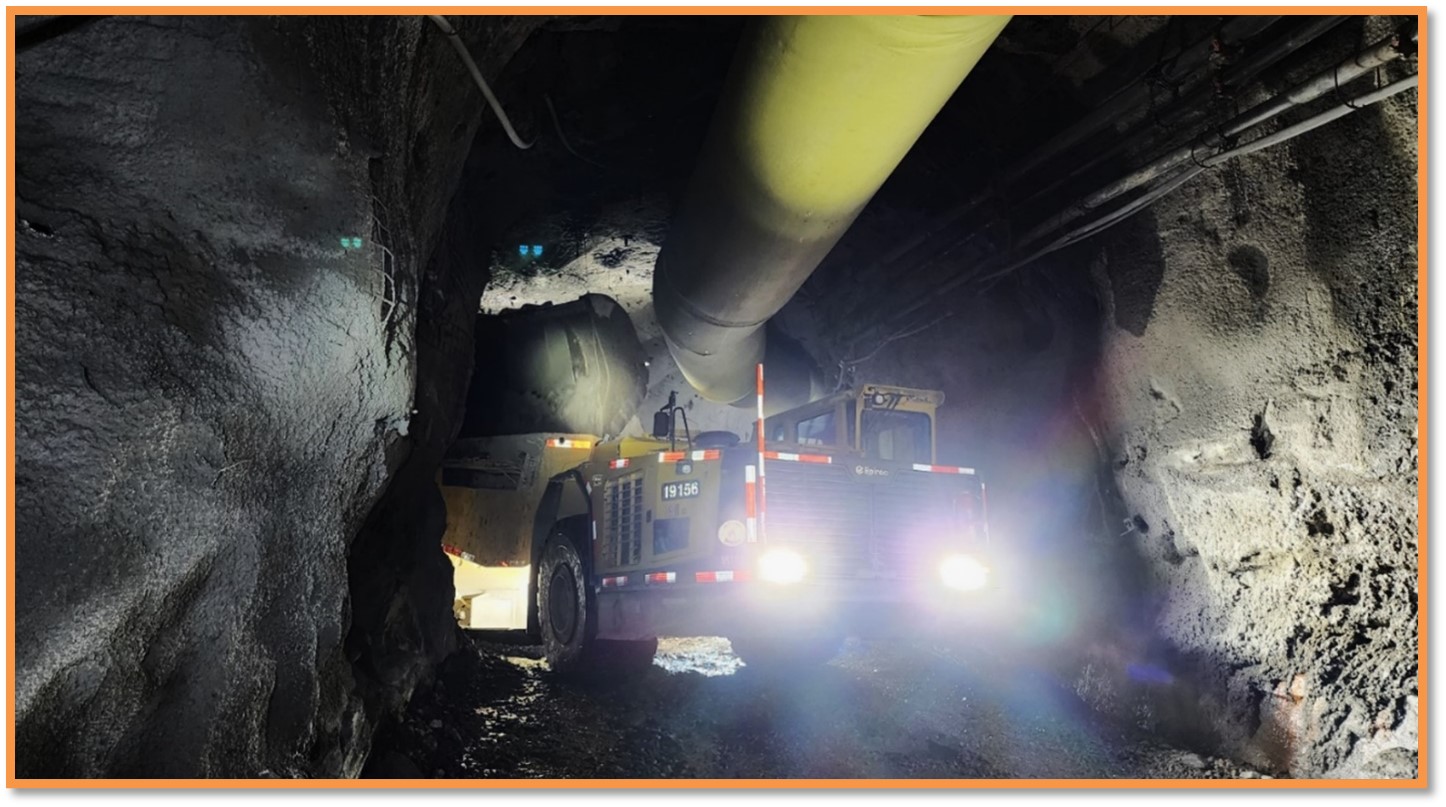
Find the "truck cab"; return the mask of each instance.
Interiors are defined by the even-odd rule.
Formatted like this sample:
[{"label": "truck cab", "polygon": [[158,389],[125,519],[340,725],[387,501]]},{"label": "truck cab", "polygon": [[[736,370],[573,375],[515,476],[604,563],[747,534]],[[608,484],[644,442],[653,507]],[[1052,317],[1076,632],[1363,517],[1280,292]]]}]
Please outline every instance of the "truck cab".
[{"label": "truck cab", "polygon": [[856,391],[845,391],[765,420],[767,442],[778,445],[790,444],[813,451],[851,452],[863,458],[890,462],[933,463],[935,458],[935,412],[944,399],[941,392],[872,384],[868,384]]}]

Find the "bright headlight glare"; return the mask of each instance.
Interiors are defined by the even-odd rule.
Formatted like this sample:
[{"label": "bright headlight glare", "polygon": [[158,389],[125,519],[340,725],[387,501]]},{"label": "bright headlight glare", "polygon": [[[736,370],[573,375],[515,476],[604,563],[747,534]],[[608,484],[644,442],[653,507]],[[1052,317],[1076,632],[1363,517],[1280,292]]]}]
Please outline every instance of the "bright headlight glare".
[{"label": "bright headlight glare", "polygon": [[758,573],[761,580],[773,583],[787,584],[801,581],[807,575],[807,564],[802,555],[795,551],[783,548],[775,548],[767,551],[759,559]]},{"label": "bright headlight glare", "polygon": [[943,583],[950,588],[967,591],[977,590],[985,587],[989,581],[989,569],[978,560],[967,555],[954,555],[945,559],[940,567],[940,573]]}]

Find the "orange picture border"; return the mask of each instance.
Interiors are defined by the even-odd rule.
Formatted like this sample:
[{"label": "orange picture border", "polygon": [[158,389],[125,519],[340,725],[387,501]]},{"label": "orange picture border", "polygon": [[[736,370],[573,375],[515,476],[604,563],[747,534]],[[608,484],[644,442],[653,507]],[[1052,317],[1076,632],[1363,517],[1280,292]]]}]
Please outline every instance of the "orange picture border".
[{"label": "orange picture border", "polygon": [[[394,789],[398,788],[587,789],[809,788],[824,789],[1055,789],[1061,788],[1152,789],[1428,789],[1427,598],[1427,396],[1427,178],[1428,29],[1425,6],[1040,6],[1036,7],[970,6],[656,6],[444,6],[432,7],[378,6],[337,7],[317,6],[176,7],[139,6],[7,6],[7,181],[12,239],[6,258],[5,293],[8,307],[7,420],[7,593],[6,788],[26,789],[226,788],[231,789]],[[281,15],[478,15],[481,11],[489,15],[702,15],[985,14],[1006,13],[1018,16],[1095,14],[1125,15],[1162,14],[1310,15],[1327,14],[1416,16],[1418,20],[1418,327],[1418,777],[1408,780],[1292,779],[779,779],[495,779],[457,780],[403,779],[16,779],[15,774],[15,477],[16,255],[13,235],[16,226],[15,145],[16,17],[20,15],[148,14],[228,16]]]}]

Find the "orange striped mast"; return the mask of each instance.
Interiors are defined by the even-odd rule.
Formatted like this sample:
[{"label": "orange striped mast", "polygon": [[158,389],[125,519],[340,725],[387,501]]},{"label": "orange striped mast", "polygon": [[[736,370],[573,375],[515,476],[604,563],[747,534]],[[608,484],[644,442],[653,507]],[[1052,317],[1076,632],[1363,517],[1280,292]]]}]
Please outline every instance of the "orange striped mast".
[{"label": "orange striped mast", "polygon": [[764,410],[764,365],[760,361],[756,368],[757,426],[756,425],[758,460],[758,472],[757,476],[758,494],[758,526],[760,534],[766,534],[766,522],[765,518],[766,506]]}]

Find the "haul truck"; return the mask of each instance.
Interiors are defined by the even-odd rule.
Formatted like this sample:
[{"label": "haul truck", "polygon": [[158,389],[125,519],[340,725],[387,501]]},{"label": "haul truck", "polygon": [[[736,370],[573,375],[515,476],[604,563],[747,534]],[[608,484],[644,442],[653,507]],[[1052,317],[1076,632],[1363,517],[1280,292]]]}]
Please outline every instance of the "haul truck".
[{"label": "haul truck", "polygon": [[973,468],[935,464],[935,413],[944,396],[939,392],[870,384],[765,419],[762,442],[723,432],[690,433],[672,402],[654,417],[653,436],[603,441],[590,434],[542,433],[458,440],[446,458],[440,476],[448,513],[444,547],[455,567],[457,618],[464,628],[533,630],[555,671],[651,661],[658,636],[726,635],[746,665],[827,660],[845,635],[873,635],[969,607],[971,594],[988,587],[986,489]]}]

